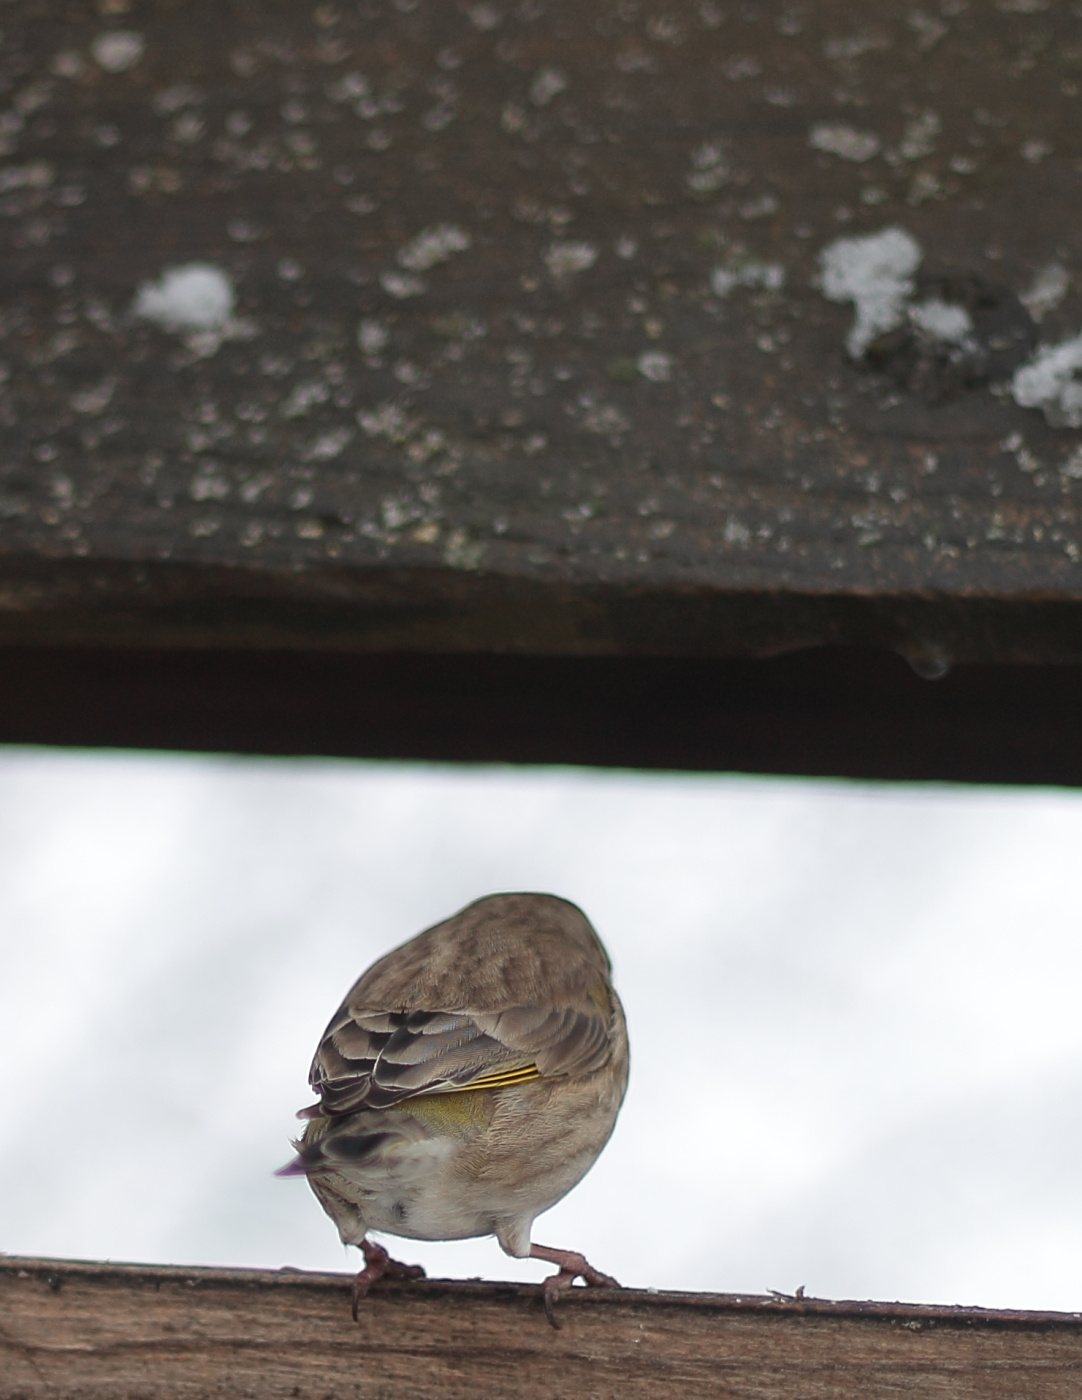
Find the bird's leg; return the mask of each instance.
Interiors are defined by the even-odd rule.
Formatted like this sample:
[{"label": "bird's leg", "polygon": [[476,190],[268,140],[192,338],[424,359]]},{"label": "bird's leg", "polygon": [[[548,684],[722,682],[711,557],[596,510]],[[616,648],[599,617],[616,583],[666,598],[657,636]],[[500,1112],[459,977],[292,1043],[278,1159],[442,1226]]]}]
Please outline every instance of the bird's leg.
[{"label": "bird's leg", "polygon": [[570,1288],[577,1277],[581,1277],[588,1286],[597,1287],[620,1288],[618,1281],[592,1267],[582,1254],[533,1244],[530,1249],[530,1257],[558,1265],[559,1271],[545,1279],[542,1285],[542,1296],[548,1321],[555,1328],[559,1328],[554,1311],[554,1303],[561,1294]]},{"label": "bird's leg", "polygon": [[383,1277],[415,1280],[426,1276],[422,1266],[404,1264],[392,1259],[383,1247],[367,1239],[363,1239],[359,1246],[363,1253],[366,1261],[365,1267],[357,1274],[352,1287],[352,1314],[354,1322],[358,1321],[358,1310],[361,1300],[366,1297],[372,1284]]}]

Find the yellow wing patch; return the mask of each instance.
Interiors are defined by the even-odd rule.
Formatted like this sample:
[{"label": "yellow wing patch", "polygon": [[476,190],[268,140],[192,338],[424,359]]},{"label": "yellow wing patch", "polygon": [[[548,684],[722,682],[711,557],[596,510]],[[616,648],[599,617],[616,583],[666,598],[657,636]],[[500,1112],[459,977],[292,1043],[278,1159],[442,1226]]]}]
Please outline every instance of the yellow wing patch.
[{"label": "yellow wing patch", "polygon": [[409,1097],[394,1105],[389,1111],[407,1114],[425,1123],[435,1131],[460,1136],[468,1136],[475,1129],[488,1127],[496,1108],[494,1100],[477,1091],[497,1089],[527,1082],[541,1077],[536,1064],[530,1064],[491,1072],[464,1086]]},{"label": "yellow wing patch", "polygon": [[539,1078],[540,1072],[536,1064],[530,1064],[496,1070],[485,1074],[465,1085],[440,1091],[448,1093],[460,1093],[509,1087]]}]

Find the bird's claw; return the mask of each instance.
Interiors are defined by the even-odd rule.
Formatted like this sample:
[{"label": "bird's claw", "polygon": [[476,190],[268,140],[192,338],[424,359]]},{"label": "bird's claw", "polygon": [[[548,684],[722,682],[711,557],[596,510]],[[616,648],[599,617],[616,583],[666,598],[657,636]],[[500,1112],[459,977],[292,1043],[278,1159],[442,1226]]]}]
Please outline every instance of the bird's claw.
[{"label": "bird's claw", "polygon": [[568,1251],[561,1251],[535,1246],[531,1252],[535,1256],[559,1264],[559,1271],[545,1279],[542,1285],[542,1298],[547,1318],[551,1326],[558,1330],[561,1325],[555,1316],[554,1305],[557,1299],[572,1286],[576,1278],[582,1278],[588,1287],[620,1288],[619,1282],[591,1266],[583,1255]]},{"label": "bird's claw", "polygon": [[356,1323],[359,1319],[359,1304],[367,1295],[373,1283],[384,1277],[411,1280],[425,1278],[425,1270],[421,1266],[404,1264],[391,1258],[383,1247],[365,1239],[360,1245],[366,1261],[365,1267],[355,1277],[352,1287],[352,1317]]}]

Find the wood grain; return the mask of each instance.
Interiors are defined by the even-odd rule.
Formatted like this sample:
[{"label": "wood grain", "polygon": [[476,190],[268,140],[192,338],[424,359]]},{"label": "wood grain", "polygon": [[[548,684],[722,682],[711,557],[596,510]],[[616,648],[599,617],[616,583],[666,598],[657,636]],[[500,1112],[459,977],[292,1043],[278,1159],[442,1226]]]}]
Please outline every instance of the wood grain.
[{"label": "wood grain", "polygon": [[163,1398],[239,1395],[378,1400],[395,1395],[427,1400],[576,1396],[578,1400],[640,1400],[682,1393],[735,1400],[1075,1400],[1082,1386],[1082,1314],[992,1313],[980,1310],[702,1295],[577,1291],[560,1305],[561,1330],[546,1325],[537,1287],[478,1283],[383,1284],[373,1290],[356,1325],[350,1321],[347,1276],[86,1264],[5,1258],[0,1261],[0,1396],[5,1400]]}]

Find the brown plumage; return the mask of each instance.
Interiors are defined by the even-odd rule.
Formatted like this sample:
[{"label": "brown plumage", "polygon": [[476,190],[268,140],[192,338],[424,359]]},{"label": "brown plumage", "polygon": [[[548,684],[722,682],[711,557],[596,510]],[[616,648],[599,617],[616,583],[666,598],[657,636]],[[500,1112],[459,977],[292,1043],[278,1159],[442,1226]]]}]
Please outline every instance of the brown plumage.
[{"label": "brown plumage", "polygon": [[408,1271],[365,1237],[369,1229],[430,1241],[493,1234],[512,1257],[540,1257],[561,1266],[544,1284],[544,1300],[551,1322],[553,1299],[578,1276],[592,1284],[615,1285],[577,1254],[530,1244],[532,1220],[566,1194],[591,1166],[611,1133],[627,1083],[628,1053],[624,1014],[611,983],[610,961],[594,930],[576,905],[547,894],[503,894],[479,900],[378,960],[357,982],[326,1029],[313,1061],[309,1080],[320,1101],[299,1115],[308,1119],[288,1174],[303,1172],[345,1242],[361,1247],[367,1261],[355,1284],[354,1308],[377,1276]]}]

